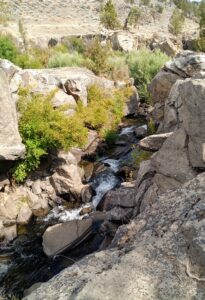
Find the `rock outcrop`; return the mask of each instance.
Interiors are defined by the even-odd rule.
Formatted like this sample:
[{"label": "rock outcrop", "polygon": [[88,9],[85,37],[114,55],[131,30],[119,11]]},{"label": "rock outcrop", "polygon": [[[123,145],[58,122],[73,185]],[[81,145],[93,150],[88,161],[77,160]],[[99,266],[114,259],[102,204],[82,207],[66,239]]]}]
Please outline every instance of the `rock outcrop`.
[{"label": "rock outcrop", "polygon": [[0,67],[0,91],[1,89],[0,98],[0,107],[1,105],[0,114],[0,160],[15,160],[24,156],[25,148],[21,142],[21,139],[19,134],[18,127],[16,111],[15,104],[12,100],[9,85],[8,80],[4,71]]},{"label": "rock outcrop", "polygon": [[[177,110],[180,106],[177,95],[178,90],[179,78],[183,81],[188,78],[202,78],[205,70],[205,54],[197,53],[189,51],[183,51],[176,56],[172,61],[167,62],[162,70],[154,78],[149,86],[149,90],[151,94],[155,107],[153,112],[153,116],[158,124],[164,120],[164,122],[168,118],[171,123],[173,122],[172,118],[177,116],[174,116],[173,106],[178,105]],[[160,125],[159,131],[161,132],[165,130],[164,132],[169,131],[167,127],[163,129]],[[168,105],[170,109],[167,111],[166,105],[167,107]],[[155,117],[159,114],[160,118]],[[170,130],[171,132],[173,129],[173,125]],[[165,105],[165,110],[163,109]],[[160,109],[160,115],[159,113]]]},{"label": "rock outcrop", "polygon": [[174,192],[169,192],[158,198],[156,202],[150,207],[149,207],[128,225],[120,226],[113,242],[113,246],[118,247],[106,251],[102,251],[91,255],[63,271],[48,282],[43,284],[24,299],[27,300],[44,300],[52,298],[84,300],[87,299],[137,299],[165,299],[169,300],[176,299],[204,299],[205,295],[205,274],[204,259],[205,251],[203,239],[204,239],[204,222],[205,172],[194,179],[190,181]]}]

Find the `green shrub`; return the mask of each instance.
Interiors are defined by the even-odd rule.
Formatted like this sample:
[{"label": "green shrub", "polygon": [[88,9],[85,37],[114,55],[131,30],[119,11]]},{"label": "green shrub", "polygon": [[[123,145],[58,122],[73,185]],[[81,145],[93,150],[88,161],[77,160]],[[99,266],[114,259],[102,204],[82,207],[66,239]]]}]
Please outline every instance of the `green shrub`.
[{"label": "green shrub", "polygon": [[64,43],[69,51],[73,52],[77,52],[81,54],[83,54],[85,52],[86,48],[85,42],[80,38],[76,37],[71,37],[67,38],[64,42]]},{"label": "green shrub", "polygon": [[173,1],[177,8],[181,10],[185,16],[190,17],[197,16],[197,18],[199,14],[201,9],[200,10],[200,6],[199,2],[195,1],[187,0],[173,0]]},{"label": "green shrub", "polygon": [[141,162],[145,160],[149,160],[151,156],[154,153],[147,151],[146,151],[139,149],[137,149],[133,151],[132,154],[133,163],[135,167],[139,168]]},{"label": "green shrub", "polygon": [[140,5],[145,6],[149,6],[150,4],[150,0],[140,0]]},{"label": "green shrub", "polygon": [[18,53],[19,53],[17,48],[15,44],[12,40],[10,36],[2,35],[0,37],[0,58],[5,59],[7,59],[14,63],[15,63]]},{"label": "green shrub", "polygon": [[104,6],[102,7],[100,15],[100,21],[103,26],[108,29],[112,29],[112,30],[120,28],[120,22],[119,22],[117,13],[115,9],[115,7],[112,2],[112,0],[108,0]]},{"label": "green shrub", "polygon": [[107,62],[109,70],[108,72],[109,78],[111,78],[113,80],[128,80],[129,78],[129,68],[126,62],[126,56],[121,54],[122,55],[116,55],[116,54],[109,57],[108,56]]},{"label": "green shrub", "polygon": [[105,140],[107,144],[111,147],[115,145],[115,141],[116,143],[118,136],[118,132],[117,134],[116,130],[107,130],[109,131],[105,132]]},{"label": "green shrub", "polygon": [[33,57],[26,53],[22,54],[19,54],[16,58],[15,60],[15,64],[24,69],[40,69],[44,67],[42,63],[38,57]]},{"label": "green shrub", "polygon": [[102,74],[108,71],[108,59],[110,52],[109,46],[103,47],[101,46],[100,41],[98,38],[95,38],[88,46],[86,51],[86,55],[89,59],[89,60],[86,65],[87,67],[93,71],[96,75]]},{"label": "green shrub", "polygon": [[131,88],[126,88],[119,90],[106,90],[101,87],[97,85],[91,85],[88,90],[88,107],[83,107],[80,103],[78,106],[77,116],[84,120],[84,123],[88,128],[97,130],[99,134],[102,138],[105,138],[109,130],[115,130],[117,126],[120,122],[123,116],[124,108],[125,104],[127,100],[131,94]]},{"label": "green shrub", "polygon": [[140,19],[141,13],[140,9],[138,7],[135,7],[131,8],[131,9],[125,22],[125,24],[124,28],[127,29],[128,25],[131,26],[136,27],[138,24]]},{"label": "green shrub", "polygon": [[185,19],[183,14],[176,8],[175,10],[174,10],[169,22],[169,32],[172,33],[172,34],[177,36],[177,35],[181,34],[183,27]]},{"label": "green shrub", "polygon": [[51,101],[55,93],[50,93],[49,95],[45,96],[39,94],[37,95],[31,95],[27,89],[20,89],[19,95],[18,108],[21,115],[19,123],[19,129],[23,142],[26,147],[26,155],[24,160],[18,162],[13,171],[13,177],[18,182],[22,182],[30,172],[34,170],[39,166],[41,157],[48,154],[49,151],[53,149],[69,149],[70,147],[77,146],[79,147],[85,144],[87,135],[87,129],[85,128],[81,119],[71,117],[69,118],[65,116],[64,112],[53,108]]},{"label": "green shrub", "polygon": [[49,68],[66,67],[82,67],[86,65],[87,61],[82,55],[76,52],[70,53],[66,53],[56,52],[51,56],[49,60],[48,65]]},{"label": "green shrub", "polygon": [[127,58],[127,62],[129,66],[131,78],[132,76],[135,80],[135,83],[138,89],[138,90],[141,100],[148,101],[149,97],[149,94],[147,90],[147,86],[162,67],[167,60],[169,60],[169,57],[163,53],[158,50],[153,52],[145,48],[142,48],[137,51],[133,51],[128,54]]},{"label": "green shrub", "polygon": [[26,147],[26,154],[25,158],[17,163],[13,170],[13,177],[16,182],[22,182],[30,172],[36,169],[39,165],[42,157],[47,155],[53,149],[68,149],[71,147],[81,147],[87,142],[88,127],[97,130],[100,136],[107,139],[108,142],[113,140],[115,131],[123,116],[124,106],[126,101],[131,94],[131,90],[129,87],[119,90],[105,90],[104,88],[94,85],[89,88],[88,93],[88,106],[84,107],[81,101],[78,103],[77,110],[73,117],[66,116],[62,107],[58,109],[54,109],[51,102],[54,95],[55,91],[47,95],[35,94],[31,94],[28,89],[22,87],[19,91],[19,100],[17,104],[17,108],[20,114],[19,129],[23,142]]},{"label": "green shrub", "polygon": [[153,118],[149,118],[151,119],[148,121],[148,135],[151,135],[156,133],[156,128]]}]

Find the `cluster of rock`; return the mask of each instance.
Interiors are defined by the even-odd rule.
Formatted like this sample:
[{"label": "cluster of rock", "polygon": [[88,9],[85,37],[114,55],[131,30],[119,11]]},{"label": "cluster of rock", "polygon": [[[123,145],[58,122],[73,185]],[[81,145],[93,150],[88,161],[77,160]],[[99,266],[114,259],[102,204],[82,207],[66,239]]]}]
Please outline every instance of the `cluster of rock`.
[{"label": "cluster of rock", "polygon": [[[205,135],[205,109],[204,94],[205,78],[204,67],[205,55],[191,52],[183,52],[171,62],[167,63],[162,71],[156,76],[151,84],[150,89],[155,105],[152,115],[154,118],[157,107],[161,107],[161,119],[156,119],[159,125],[158,134],[147,137],[139,142],[141,147],[155,152],[150,159],[141,163],[136,180],[131,183],[123,183],[119,189],[108,192],[103,201],[103,209],[106,213],[107,221],[103,224],[112,240],[110,249],[93,254],[68,268],[48,282],[43,284],[24,299],[49,299],[50,295],[66,299],[145,299],[205,299],[205,246],[204,242],[205,222],[205,161],[204,153]],[[119,226],[119,222],[127,223],[132,220],[128,225]]]},{"label": "cluster of rock", "polygon": [[80,300],[91,299],[139,299],[191,299],[204,299],[205,295],[204,234],[204,222],[205,172],[187,183],[179,190],[166,193],[158,198],[152,207],[147,206],[146,210],[142,213],[128,225],[120,226],[113,242],[114,248],[92,254],[66,269],[46,283],[43,283],[24,300],[59,299],[76,299]]},{"label": "cluster of rock", "polygon": [[[88,87],[93,84],[99,85],[106,89],[113,89],[116,85],[124,87],[125,83],[118,83],[102,78],[97,77],[90,71],[86,69],[76,68],[63,68],[43,70],[23,70],[6,60],[0,60],[0,77],[1,91],[0,100],[1,104],[0,117],[0,224],[1,228],[0,233],[0,239],[6,241],[10,241],[17,236],[17,224],[27,224],[30,220],[32,216],[41,216],[46,215],[51,208],[65,200],[73,202],[81,201],[85,203],[89,202],[92,197],[92,190],[90,186],[82,182],[85,178],[84,169],[78,166],[82,156],[86,154],[92,154],[96,150],[99,140],[97,132],[90,130],[87,145],[82,149],[74,149],[70,152],[65,152],[61,151],[52,154],[50,164],[45,168],[31,175],[26,181],[23,187],[11,187],[9,177],[6,172],[13,166],[12,161],[23,158],[25,153],[25,148],[21,141],[20,135],[18,131],[18,118],[16,110],[16,103],[18,100],[18,93],[21,88],[26,88],[31,92],[45,94],[55,90],[53,100],[53,107],[56,108],[64,104],[68,105],[68,109],[65,113],[69,116],[73,115],[79,101],[81,101],[85,107],[88,103],[87,98]],[[129,101],[125,110],[125,114],[135,113],[138,105],[138,96],[135,88],[133,86],[133,94]]]}]

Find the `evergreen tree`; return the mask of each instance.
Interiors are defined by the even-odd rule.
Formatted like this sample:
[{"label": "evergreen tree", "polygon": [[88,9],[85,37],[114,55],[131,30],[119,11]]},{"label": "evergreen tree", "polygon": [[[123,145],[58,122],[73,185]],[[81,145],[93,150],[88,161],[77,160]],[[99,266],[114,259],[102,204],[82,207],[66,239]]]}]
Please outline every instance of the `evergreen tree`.
[{"label": "evergreen tree", "polygon": [[180,9],[175,8],[175,10],[174,10],[169,22],[169,29],[170,33],[171,33],[177,36],[178,35],[182,32],[183,27],[185,19],[184,15],[178,10]]},{"label": "evergreen tree", "polygon": [[112,0],[108,0],[104,7],[102,7],[100,17],[100,21],[102,25],[103,25],[108,29],[112,29],[112,30],[116,29],[120,27],[120,23],[118,19],[118,17],[114,4],[113,5]]},{"label": "evergreen tree", "polygon": [[124,29],[127,29],[128,25],[131,26],[136,27],[139,21],[141,14],[141,13],[138,7],[135,7],[131,8],[131,9],[128,15],[128,16],[125,21]]}]

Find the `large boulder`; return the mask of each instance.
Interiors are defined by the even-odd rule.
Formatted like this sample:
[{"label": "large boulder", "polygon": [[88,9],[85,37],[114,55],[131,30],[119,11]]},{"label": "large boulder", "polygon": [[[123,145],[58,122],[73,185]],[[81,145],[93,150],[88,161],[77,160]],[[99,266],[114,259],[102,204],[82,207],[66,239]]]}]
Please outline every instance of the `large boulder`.
[{"label": "large boulder", "polygon": [[115,207],[129,208],[133,208],[136,206],[135,197],[135,188],[134,184],[130,184],[130,186],[122,186],[118,189],[117,190],[109,191],[106,195],[103,201],[103,210],[109,211]]},{"label": "large boulder", "polygon": [[90,85],[97,84],[103,87],[103,88],[110,89],[114,88],[114,83],[113,81],[95,76],[93,72],[85,68],[63,67],[64,68],[46,69],[39,69],[31,70],[33,69],[23,70],[20,69],[15,72],[13,76],[10,80],[10,87],[13,94],[13,98],[17,101],[17,94],[19,86],[24,87],[28,87],[32,92],[46,94],[58,88],[62,90],[61,94],[56,96],[57,99],[54,100],[54,106],[56,101],[59,105],[59,101],[68,103],[76,106],[75,102],[80,101],[86,106],[87,104],[87,90]]},{"label": "large boulder", "polygon": [[166,140],[163,145],[159,151],[155,153],[151,160],[154,168],[157,172],[166,176],[173,178],[181,183],[183,183],[195,177],[196,173],[192,168],[190,164],[189,157],[187,149],[187,135],[183,129],[179,129],[179,130],[175,132],[168,138]]},{"label": "large boulder", "polygon": [[49,211],[49,209],[48,200],[40,196],[38,196],[34,194],[29,190],[27,192],[27,198],[28,204],[32,212],[35,216],[45,216]]},{"label": "large boulder", "polygon": [[177,54],[178,50],[176,46],[174,44],[170,39],[167,39],[163,41],[158,44],[156,48],[157,48],[162,52],[166,54],[171,57],[173,57]]},{"label": "large boulder", "polygon": [[181,110],[182,104],[180,94],[180,85],[183,84],[183,80],[178,80],[173,86],[170,92],[169,96],[165,102],[163,117],[163,119],[158,129],[158,133],[167,132],[173,131],[180,127],[182,121],[179,117],[179,111]]},{"label": "large boulder", "polygon": [[163,132],[168,131],[177,130],[177,128],[183,128],[188,136],[188,153],[190,161],[192,167],[197,168],[205,168],[204,155],[205,127],[205,121],[204,117],[205,111],[204,97],[205,89],[205,78],[197,78],[197,77],[184,80],[178,80],[174,85],[171,90],[170,94],[165,104],[164,115],[164,119],[160,126],[159,131]]},{"label": "large boulder", "polygon": [[205,90],[205,78],[201,79],[187,79],[179,86],[179,90],[182,106],[180,110],[178,110],[179,118],[182,122],[182,126],[186,132],[189,138],[188,143],[188,152],[190,161],[192,166],[196,168],[205,168],[205,159],[204,155],[205,151],[205,104],[204,100]]},{"label": "large boulder", "polygon": [[179,79],[180,79],[180,76],[178,75],[167,71],[161,70],[154,78],[151,82],[148,87],[148,89],[151,94],[153,102],[155,103],[159,102],[164,104],[165,101],[169,95],[171,88],[175,82]]},{"label": "large boulder", "polygon": [[71,221],[64,223],[55,225],[48,228],[45,232],[43,236],[43,249],[46,255],[49,256],[53,256],[61,253],[66,250],[68,250],[72,248],[80,243],[84,240],[91,234],[92,230],[92,220],[90,219],[87,219],[83,220],[77,220]]},{"label": "large boulder", "polygon": [[125,105],[124,114],[126,116],[130,115],[134,114],[133,115],[137,113],[139,102],[140,101],[137,89],[135,88],[137,87],[131,86],[130,88],[132,91],[132,93]]},{"label": "large boulder", "polygon": [[79,197],[84,186],[82,183],[80,170],[78,166],[73,164],[67,165],[66,164],[59,166],[56,170],[56,172],[52,175],[51,180],[51,182],[55,190],[57,195],[62,195],[71,193],[74,196]]},{"label": "large boulder", "polygon": [[110,39],[111,39],[112,48],[115,50],[118,50],[128,52],[132,51],[136,46],[137,44],[135,40],[133,35],[130,33],[126,31],[119,31],[121,32],[116,32],[112,35]]},{"label": "large boulder", "polygon": [[0,91],[1,89],[0,98],[0,107],[1,105],[0,114],[0,160],[15,160],[23,157],[25,152],[25,148],[21,141],[20,135],[19,135],[17,118],[15,104],[12,100],[11,96],[10,91],[8,80],[4,71],[0,67]]},{"label": "large boulder", "polygon": [[161,148],[163,144],[166,140],[169,137],[174,133],[172,132],[168,132],[170,133],[157,134],[151,135],[144,138],[145,139],[140,140],[139,145],[142,149],[147,150],[153,151],[157,151]]},{"label": "large boulder", "polygon": [[201,53],[197,53],[189,51],[183,51],[176,56],[173,60],[166,63],[161,71],[154,78],[149,86],[149,90],[151,94],[154,105],[154,109],[152,112],[152,116],[156,123],[160,124],[159,133],[172,131],[176,129],[177,126],[178,110],[180,107],[179,87],[185,79],[190,78],[204,78],[205,64],[205,55]]},{"label": "large boulder", "polygon": [[166,63],[164,69],[168,71],[178,75],[182,78],[187,78],[192,77],[204,71],[205,71],[205,54],[193,52],[191,51],[184,51],[180,53],[173,60]]}]

